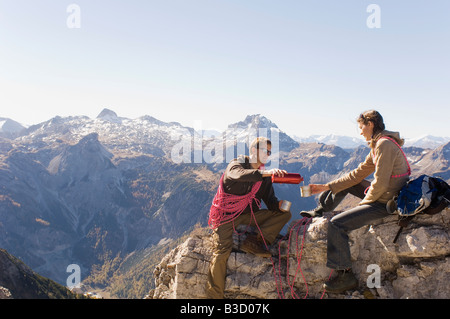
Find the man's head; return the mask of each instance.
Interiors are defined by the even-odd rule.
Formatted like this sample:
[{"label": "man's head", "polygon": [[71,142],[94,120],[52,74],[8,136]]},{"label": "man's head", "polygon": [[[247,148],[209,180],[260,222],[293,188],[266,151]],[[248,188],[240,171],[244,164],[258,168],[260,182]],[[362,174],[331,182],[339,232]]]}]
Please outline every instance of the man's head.
[{"label": "man's head", "polygon": [[266,164],[271,153],[272,144],[270,140],[268,138],[262,137],[258,137],[251,143],[250,148],[250,157],[252,161],[252,163],[254,162],[258,164]]}]

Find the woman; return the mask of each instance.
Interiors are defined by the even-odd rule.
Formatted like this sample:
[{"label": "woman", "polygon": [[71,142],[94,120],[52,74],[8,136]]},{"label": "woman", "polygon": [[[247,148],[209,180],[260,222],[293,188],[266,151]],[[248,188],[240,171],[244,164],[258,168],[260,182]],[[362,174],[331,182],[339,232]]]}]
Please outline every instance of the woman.
[{"label": "woman", "polygon": [[[337,276],[323,284],[326,291],[332,293],[339,293],[358,287],[358,282],[351,270],[351,258],[348,240],[348,232],[369,224],[375,220],[384,218],[389,215],[386,208],[387,202],[392,199],[409,180],[410,170],[408,162],[401,148],[404,142],[400,137],[399,133],[386,131],[382,116],[377,111],[371,110],[361,114],[357,120],[361,134],[369,144],[371,151],[363,162],[354,170],[342,177],[324,185],[318,184],[311,184],[311,194],[323,193],[319,197],[319,206],[313,211],[308,213],[313,216],[321,216],[323,212],[333,211],[348,193],[363,199],[358,206],[335,216],[330,221],[328,226],[327,251],[327,267],[336,270]],[[372,182],[365,180],[371,173],[374,173]]]}]

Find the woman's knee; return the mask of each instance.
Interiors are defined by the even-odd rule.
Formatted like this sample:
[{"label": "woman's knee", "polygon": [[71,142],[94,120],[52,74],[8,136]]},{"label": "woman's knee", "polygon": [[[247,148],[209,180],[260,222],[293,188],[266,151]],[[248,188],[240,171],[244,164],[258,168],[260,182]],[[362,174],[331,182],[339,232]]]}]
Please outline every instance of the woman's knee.
[{"label": "woman's knee", "polygon": [[342,231],[346,231],[345,220],[344,220],[338,215],[330,219],[329,223],[328,224],[329,228],[331,227],[337,230]]}]

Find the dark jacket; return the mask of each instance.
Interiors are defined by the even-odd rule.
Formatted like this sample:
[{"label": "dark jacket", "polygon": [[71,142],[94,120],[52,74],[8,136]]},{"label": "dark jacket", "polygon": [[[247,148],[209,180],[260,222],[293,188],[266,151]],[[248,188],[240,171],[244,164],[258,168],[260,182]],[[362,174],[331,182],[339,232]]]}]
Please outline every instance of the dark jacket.
[{"label": "dark jacket", "polygon": [[[242,156],[237,159],[232,160],[224,172],[223,184],[224,190],[227,193],[235,195],[244,195],[249,193],[256,182],[262,181],[261,186],[255,197],[259,200],[262,200],[269,210],[280,212],[279,207],[279,202],[275,194],[272,183],[271,177],[262,177],[262,175],[258,169],[252,169],[248,156]],[[253,203],[253,213],[259,210],[254,200]],[[250,213],[250,207],[248,206],[243,213]]]}]

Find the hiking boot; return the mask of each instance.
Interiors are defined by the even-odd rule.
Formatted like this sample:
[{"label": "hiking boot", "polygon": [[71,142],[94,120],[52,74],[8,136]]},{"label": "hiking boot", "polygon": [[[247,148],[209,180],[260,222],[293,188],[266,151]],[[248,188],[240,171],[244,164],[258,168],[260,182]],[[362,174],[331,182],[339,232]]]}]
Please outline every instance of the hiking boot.
[{"label": "hiking boot", "polygon": [[255,236],[249,235],[247,237],[242,244],[240,249],[245,252],[253,254],[260,257],[268,258],[272,256],[272,254],[264,247],[264,243],[259,239]]},{"label": "hiking boot", "polygon": [[318,217],[322,217],[323,215],[323,210],[321,209],[314,209],[316,210],[306,211],[301,211],[300,214],[302,217],[313,218]]},{"label": "hiking boot", "polygon": [[337,276],[329,281],[325,282],[323,286],[326,291],[330,293],[342,293],[348,290],[350,290],[358,287],[359,283],[357,279],[354,275],[351,270],[338,270]]}]

